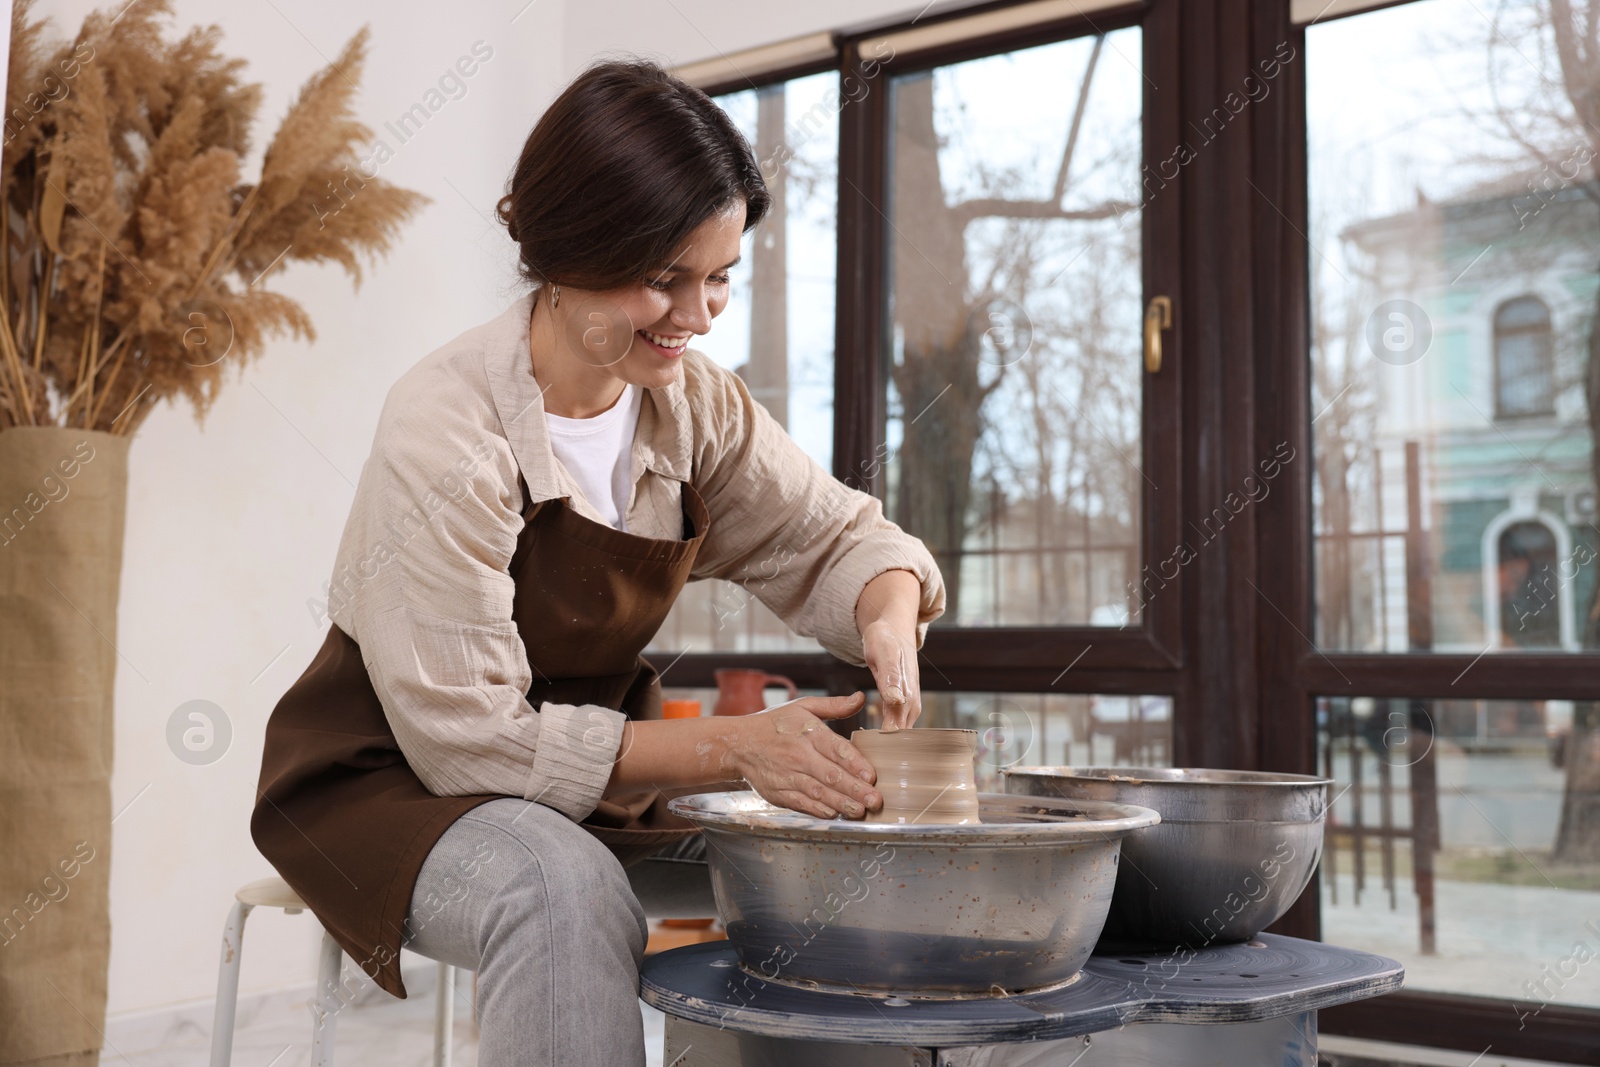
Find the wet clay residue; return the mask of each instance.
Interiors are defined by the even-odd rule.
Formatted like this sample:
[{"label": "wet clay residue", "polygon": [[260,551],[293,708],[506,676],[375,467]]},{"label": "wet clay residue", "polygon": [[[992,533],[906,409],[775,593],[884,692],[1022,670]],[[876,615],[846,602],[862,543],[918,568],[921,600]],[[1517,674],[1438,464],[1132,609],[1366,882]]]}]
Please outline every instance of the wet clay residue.
[{"label": "wet clay residue", "polygon": [[976,731],[959,729],[907,729],[891,731],[855,730],[850,738],[877,772],[876,786],[885,801],[880,811],[868,813],[864,821],[871,823],[904,824],[962,824],[979,822],[979,808],[975,779]]}]

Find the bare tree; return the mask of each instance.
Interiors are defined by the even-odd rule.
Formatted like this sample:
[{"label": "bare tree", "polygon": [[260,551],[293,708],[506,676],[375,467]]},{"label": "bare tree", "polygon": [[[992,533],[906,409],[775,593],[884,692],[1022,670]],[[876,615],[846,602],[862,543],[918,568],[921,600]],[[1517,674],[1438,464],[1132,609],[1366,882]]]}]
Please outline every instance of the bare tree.
[{"label": "bare tree", "polygon": [[[1600,195],[1589,162],[1600,155],[1600,0],[1545,0],[1522,36],[1540,45],[1548,40],[1556,53],[1559,78],[1539,87],[1520,108],[1500,104],[1503,86],[1495,83],[1497,116],[1505,133],[1547,174],[1585,193],[1600,206]],[[1586,862],[1600,861],[1600,701],[1575,702],[1572,728],[1564,755],[1567,777],[1554,855],[1559,861]],[[1600,308],[1590,318],[1583,383],[1591,445],[1591,479],[1600,487]],[[1588,651],[1600,650],[1600,586],[1598,582],[1580,627],[1581,646]],[[1489,41],[1491,82],[1495,82],[1495,52],[1518,48],[1505,26],[1497,19]],[[1587,156],[1581,176],[1566,173],[1576,146]]]},{"label": "bare tree", "polygon": [[975,454],[985,426],[981,408],[1006,377],[1004,365],[985,370],[982,345],[991,307],[1004,298],[1024,305],[1036,250],[1031,241],[998,251],[987,280],[972,280],[968,228],[979,219],[1092,220],[1111,218],[1134,208],[1132,203],[1110,200],[1077,210],[1062,207],[1103,38],[1097,38],[1083,73],[1051,199],[1002,196],[1004,189],[986,188],[983,194],[948,205],[939,156],[941,142],[935,119],[933,71],[897,79],[895,90],[892,188],[893,218],[892,247],[894,318],[903,331],[902,354],[890,371],[905,414],[894,519],[926,542],[938,561],[947,585],[947,620],[959,617],[962,551],[971,528]]}]

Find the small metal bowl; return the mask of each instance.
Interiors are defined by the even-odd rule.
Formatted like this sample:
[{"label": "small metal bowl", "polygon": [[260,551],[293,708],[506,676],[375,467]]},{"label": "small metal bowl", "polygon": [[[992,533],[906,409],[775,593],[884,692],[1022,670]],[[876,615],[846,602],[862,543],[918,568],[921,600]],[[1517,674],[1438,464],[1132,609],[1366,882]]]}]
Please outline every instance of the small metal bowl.
[{"label": "small metal bowl", "polygon": [[1328,779],[1283,773],[1196,769],[1035,766],[1003,768],[1007,794],[1139,804],[1161,814],[1160,824],[1130,835],[1123,845],[1123,861],[1103,936],[1104,942],[1199,946],[1248,940],[1286,913],[1308,883],[1322,853]]},{"label": "small metal bowl", "polygon": [[1098,939],[1111,899],[1123,837],[1160,820],[1155,812],[1136,805],[979,793],[980,822],[968,824],[870,824],[842,819],[824,820],[770,804],[753,791],[696,794],[671,800],[668,809],[702,828],[718,911],[752,990],[763,980],[833,991],[941,998],[1033,991],[1073,981]]}]

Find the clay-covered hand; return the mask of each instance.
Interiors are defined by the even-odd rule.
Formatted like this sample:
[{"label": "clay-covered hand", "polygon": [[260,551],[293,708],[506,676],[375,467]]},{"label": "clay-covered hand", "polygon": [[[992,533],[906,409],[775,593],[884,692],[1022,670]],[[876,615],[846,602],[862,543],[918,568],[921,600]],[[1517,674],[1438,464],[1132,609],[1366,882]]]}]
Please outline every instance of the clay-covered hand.
[{"label": "clay-covered hand", "polygon": [[857,627],[862,636],[864,663],[871,671],[882,699],[882,730],[887,731],[911,727],[922,712],[917,656],[921,582],[915,573],[901,569],[890,569],[877,575],[864,587],[856,606]]},{"label": "clay-covered hand", "polygon": [[882,730],[887,731],[911,727],[921,714],[920,684],[916,648],[913,634],[903,632],[888,619],[878,619],[863,630],[864,658],[877,683],[882,702]]},{"label": "clay-covered hand", "polygon": [[850,818],[863,818],[867,810],[879,810],[883,799],[872,786],[876,772],[855,747],[832,731],[823,720],[847,717],[860,709],[865,697],[859,692],[845,697],[803,697],[768,710],[734,719],[738,731],[730,753],[733,765],[756,792],[769,802],[822,818],[833,818],[842,813]]}]

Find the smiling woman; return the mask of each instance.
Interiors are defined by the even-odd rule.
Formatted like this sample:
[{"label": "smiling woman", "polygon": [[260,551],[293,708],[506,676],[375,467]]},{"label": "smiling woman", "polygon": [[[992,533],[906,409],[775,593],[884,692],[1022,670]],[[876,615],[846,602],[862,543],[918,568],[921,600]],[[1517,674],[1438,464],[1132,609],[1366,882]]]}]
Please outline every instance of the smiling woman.
[{"label": "smiling woman", "polygon": [[[739,261],[739,237],[762,221],[772,202],[752,151],[729,117],[701,92],[678,90],[648,64],[613,63],[591,68],[543,114],[528,138],[497,213],[519,246],[521,275],[537,287],[531,339],[536,377],[551,385],[544,398],[548,412],[583,419],[611,408],[627,384],[658,388],[675,379],[691,336],[705,334],[728,300],[729,269]],[[564,336],[557,337],[554,315],[564,296]],[[558,348],[579,356],[576,360],[559,357]]]},{"label": "smiling woman", "polygon": [[[864,696],[806,697],[752,716],[664,720],[657,669],[640,656],[688,580],[737,581],[795,631],[874,676],[888,722],[911,727],[922,711],[916,652],[944,603],[944,584],[927,548],[885,518],[876,498],[846,487],[812,460],[734,374],[691,346],[725,308],[742,235],[764,217],[771,200],[749,144],[711,99],[649,62],[601,62],[578,76],[535,124],[499,208],[532,291],[415,363],[389,390],[334,564],[335,576],[352,568],[364,579],[328,606],[332,625],[322,650],[274,709],[267,730],[252,838],[346,953],[384,989],[401,997],[400,948],[477,972],[481,1063],[643,1064],[643,1031],[636,1004],[647,913],[702,915],[716,907],[697,826],[666,808],[674,796],[748,786],[770,802],[821,818],[862,818],[882,805],[871,763],[824,722],[856,714]],[[462,864],[489,850],[503,857],[459,893]],[[434,487],[459,468],[463,476],[446,507]],[[371,545],[388,546],[382,567],[370,565]]]},{"label": "smiling woman", "polygon": [[[530,334],[534,375],[547,386],[544,401],[548,413],[578,419],[590,418],[610,409],[628,385],[656,389],[676,382],[681,370],[678,361],[695,335],[705,335],[728,302],[729,270],[739,259],[739,244],[747,213],[743,201],[735,201],[694,228],[666,266],[652,269],[642,283],[636,280],[608,290],[588,290],[549,285],[549,300],[535,299]],[[560,307],[564,297],[570,310]]]}]

